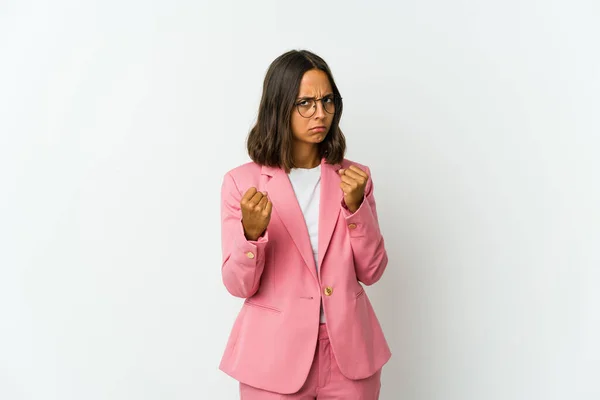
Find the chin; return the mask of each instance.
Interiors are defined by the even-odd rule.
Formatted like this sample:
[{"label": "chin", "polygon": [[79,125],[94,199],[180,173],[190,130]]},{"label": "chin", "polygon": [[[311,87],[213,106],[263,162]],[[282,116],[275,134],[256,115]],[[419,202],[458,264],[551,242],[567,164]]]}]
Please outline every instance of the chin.
[{"label": "chin", "polygon": [[327,136],[327,132],[321,132],[323,133],[318,133],[308,134],[301,139],[295,139],[301,142],[302,142],[310,144],[320,143],[324,141]]},{"label": "chin", "polygon": [[313,141],[322,142],[326,137],[328,133],[329,132],[321,132],[319,133],[315,133],[310,135],[309,140]]}]

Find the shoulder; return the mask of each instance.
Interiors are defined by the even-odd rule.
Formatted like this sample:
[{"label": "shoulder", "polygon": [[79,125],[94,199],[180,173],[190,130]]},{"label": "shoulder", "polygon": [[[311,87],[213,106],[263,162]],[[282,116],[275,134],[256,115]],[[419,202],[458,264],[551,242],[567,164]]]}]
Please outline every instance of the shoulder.
[{"label": "shoulder", "polygon": [[229,170],[225,173],[223,178],[224,184],[233,184],[241,190],[241,187],[251,186],[255,184],[258,180],[260,176],[262,167],[258,164],[251,161],[238,166]]},{"label": "shoulder", "polygon": [[254,162],[250,161],[231,169],[225,173],[226,176],[229,175],[234,178],[240,178],[242,179],[246,177],[252,176],[260,172],[262,167]]}]

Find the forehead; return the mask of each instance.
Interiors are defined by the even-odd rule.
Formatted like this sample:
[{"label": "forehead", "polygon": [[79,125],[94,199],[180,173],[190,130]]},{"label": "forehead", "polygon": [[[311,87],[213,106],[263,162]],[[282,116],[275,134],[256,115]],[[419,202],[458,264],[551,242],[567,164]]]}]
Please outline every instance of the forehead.
[{"label": "forehead", "polygon": [[306,72],[305,72],[302,78],[299,89],[299,97],[304,97],[319,96],[323,94],[332,92],[331,85],[327,75],[324,71],[316,69],[312,69]]}]

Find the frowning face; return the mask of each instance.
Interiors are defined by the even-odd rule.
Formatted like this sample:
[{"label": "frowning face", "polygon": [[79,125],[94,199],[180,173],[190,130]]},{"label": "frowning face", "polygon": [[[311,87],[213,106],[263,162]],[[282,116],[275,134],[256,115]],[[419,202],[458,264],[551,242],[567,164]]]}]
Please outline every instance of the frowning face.
[{"label": "frowning face", "polygon": [[296,106],[292,109],[291,125],[294,141],[303,143],[316,145],[324,140],[328,133],[332,123],[335,111],[333,92],[330,82],[326,73],[317,69],[311,69],[304,74],[300,84],[299,92],[295,102]]}]

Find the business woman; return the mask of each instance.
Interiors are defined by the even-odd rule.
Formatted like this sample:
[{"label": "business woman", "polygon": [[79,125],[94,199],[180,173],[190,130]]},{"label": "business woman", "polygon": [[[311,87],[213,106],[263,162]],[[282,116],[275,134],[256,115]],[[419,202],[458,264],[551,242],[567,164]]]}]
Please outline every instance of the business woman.
[{"label": "business woman", "polygon": [[363,285],[372,285],[381,278],[388,262],[384,241],[380,231],[370,171],[368,167],[344,158],[345,139],[339,127],[342,110],[342,98],[328,66],[322,58],[308,51],[289,51],[275,59],[267,71],[256,124],[249,134],[247,145],[251,161],[225,173],[221,192],[222,250],[223,255],[222,276],[224,285],[231,294],[245,300],[234,324],[219,368],[239,381],[241,400],[296,399],[378,400],[382,366],[390,359],[391,353]]}]

